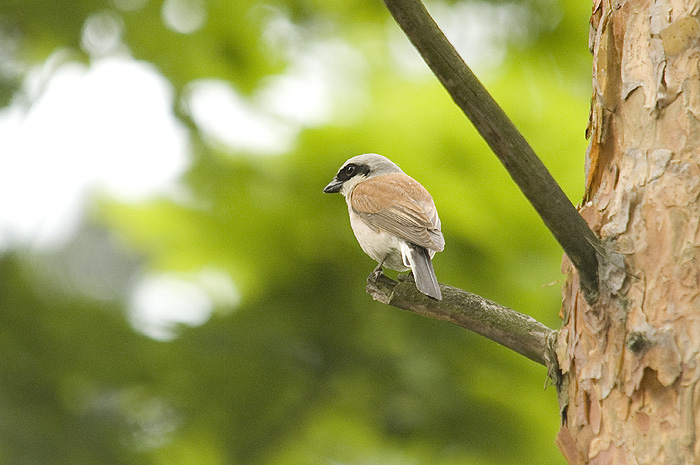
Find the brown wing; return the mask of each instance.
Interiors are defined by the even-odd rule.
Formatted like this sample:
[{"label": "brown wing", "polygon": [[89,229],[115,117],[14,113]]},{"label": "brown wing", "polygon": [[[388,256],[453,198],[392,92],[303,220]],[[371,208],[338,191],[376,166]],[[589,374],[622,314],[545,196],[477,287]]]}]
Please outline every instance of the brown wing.
[{"label": "brown wing", "polygon": [[370,227],[375,230],[382,230],[395,235],[407,241],[435,251],[441,251],[444,247],[444,239],[440,230],[440,221],[432,197],[419,183],[403,173],[398,173],[371,178],[360,183],[356,186],[351,195],[351,206],[354,212]]}]

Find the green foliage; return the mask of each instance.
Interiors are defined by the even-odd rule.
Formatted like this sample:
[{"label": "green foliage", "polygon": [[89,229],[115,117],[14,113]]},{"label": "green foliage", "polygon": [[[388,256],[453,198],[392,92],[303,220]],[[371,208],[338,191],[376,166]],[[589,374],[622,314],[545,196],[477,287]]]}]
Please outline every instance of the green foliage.
[{"label": "green foliage", "polygon": [[[373,151],[391,157],[432,192],[441,216],[447,249],[434,260],[438,278],[529,314],[553,328],[558,327],[559,287],[561,251],[488,149],[433,77],[396,66],[391,41],[400,37],[380,1],[192,1],[207,11],[204,26],[186,35],[164,25],[161,2],[152,0],[133,10],[99,0],[6,0],[0,7],[0,33],[11,35],[19,45],[11,58],[25,67],[43,61],[60,46],[73,50],[72,59],[96,59],[80,47],[84,22],[92,14],[105,11],[122,21],[122,40],[135,59],[151,62],[176,88],[175,110],[191,130],[192,163],[182,182],[188,200],[160,197],[132,204],[106,196],[94,197],[86,229],[99,228],[129,264],[110,298],[98,297],[70,283],[70,272],[55,271],[57,257],[45,252],[17,251],[0,256],[0,463],[85,464],[491,464],[564,463],[553,443],[559,421],[554,390],[543,391],[545,369],[467,331],[375,303],[364,292],[364,280],[375,264],[361,252],[352,235],[343,198],[320,193],[342,162],[354,154]],[[533,1],[520,4],[530,12],[528,41],[506,41],[505,58],[497,68],[483,67],[484,81],[575,203],[581,197],[588,94],[587,5]],[[304,50],[321,41],[343,41],[360,55],[362,99],[342,98],[324,124],[303,124],[292,148],[283,154],[262,156],[224,148],[208,139],[180,103],[194,79],[223,79],[252,102],[267,82],[292,66],[295,46]],[[234,280],[241,302],[217,301],[211,319],[199,327],[180,326],[173,340],[157,341],[135,331],[129,311],[130,291],[144,273],[180,273],[185,277],[204,269],[219,269]],[[285,17],[295,29],[288,43],[270,37],[271,17]],[[1,97],[16,91],[16,80],[5,79],[0,66]],[[115,262],[101,264],[118,275]],[[70,242],[79,249],[83,235]]]}]

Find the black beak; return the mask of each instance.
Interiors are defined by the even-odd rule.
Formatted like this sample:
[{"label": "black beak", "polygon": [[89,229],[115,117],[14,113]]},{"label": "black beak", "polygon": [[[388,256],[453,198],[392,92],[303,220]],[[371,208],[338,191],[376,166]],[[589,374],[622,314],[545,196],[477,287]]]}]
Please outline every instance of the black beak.
[{"label": "black beak", "polygon": [[343,183],[343,181],[339,181],[338,179],[333,179],[323,190],[324,193],[338,193],[342,187]]}]

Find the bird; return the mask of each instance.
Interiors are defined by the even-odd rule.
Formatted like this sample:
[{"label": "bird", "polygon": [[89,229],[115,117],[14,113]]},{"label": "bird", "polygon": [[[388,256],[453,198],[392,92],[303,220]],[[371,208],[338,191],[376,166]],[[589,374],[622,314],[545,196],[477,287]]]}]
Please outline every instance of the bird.
[{"label": "bird", "polygon": [[343,164],[331,182],[323,189],[323,193],[340,193],[345,197],[348,207],[351,227],[362,250],[379,264],[373,272],[376,279],[385,267],[401,272],[411,270],[418,290],[433,299],[442,300],[442,294],[432,264],[432,259],[436,252],[443,251],[445,242],[441,229],[441,223],[432,196],[420,183],[406,174],[391,160],[379,154],[369,153],[352,157]]}]

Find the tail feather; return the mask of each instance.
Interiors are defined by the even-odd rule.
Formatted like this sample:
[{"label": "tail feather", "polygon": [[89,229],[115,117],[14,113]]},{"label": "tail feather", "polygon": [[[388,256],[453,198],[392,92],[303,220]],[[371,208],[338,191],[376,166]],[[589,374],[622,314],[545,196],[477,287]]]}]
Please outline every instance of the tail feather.
[{"label": "tail feather", "polygon": [[407,247],[402,251],[404,255],[404,261],[411,269],[415,278],[416,286],[422,293],[437,300],[442,300],[441,291],[436,277],[434,271],[429,253],[426,248],[413,244],[407,244]]}]

